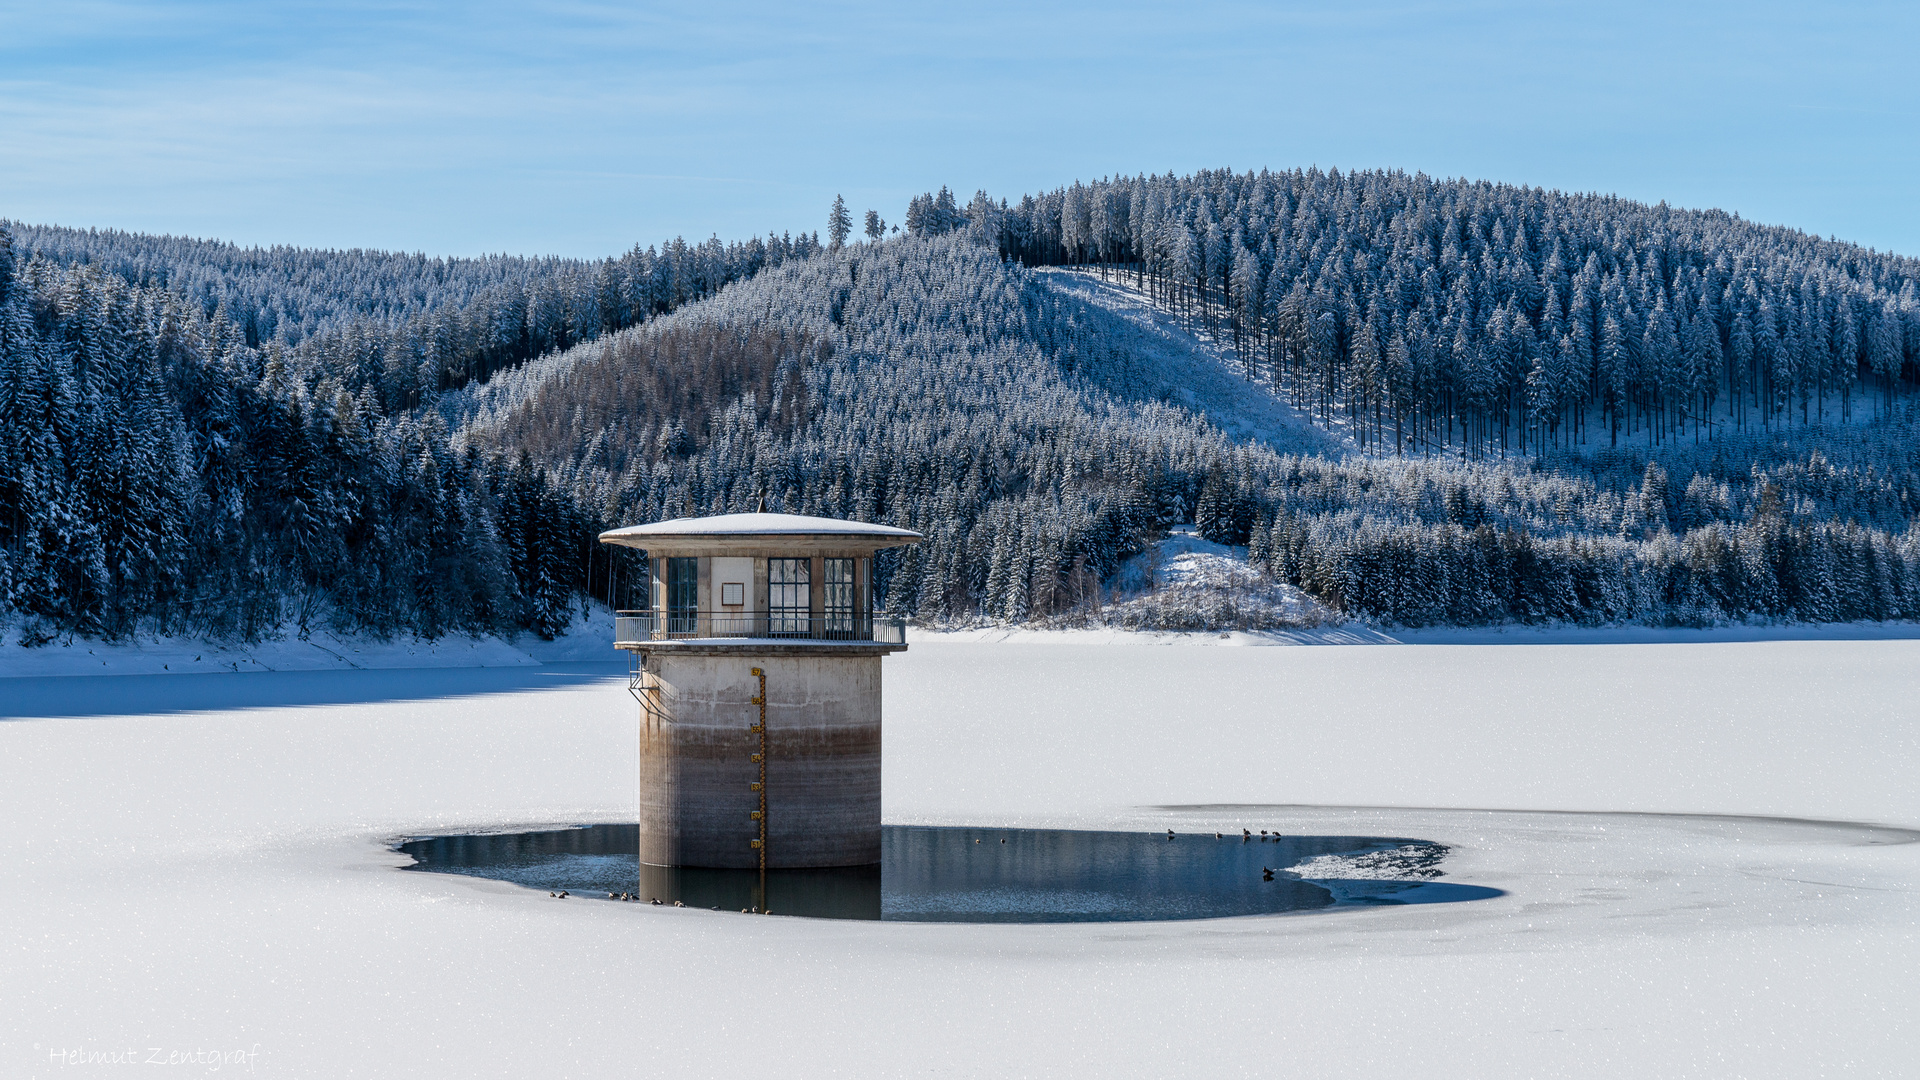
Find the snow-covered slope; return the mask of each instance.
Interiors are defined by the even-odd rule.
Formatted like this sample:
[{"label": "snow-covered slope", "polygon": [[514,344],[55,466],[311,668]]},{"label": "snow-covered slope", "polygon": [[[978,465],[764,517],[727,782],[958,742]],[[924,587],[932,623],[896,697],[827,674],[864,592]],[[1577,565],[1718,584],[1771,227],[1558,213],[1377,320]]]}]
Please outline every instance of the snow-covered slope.
[{"label": "snow-covered slope", "polygon": [[1190,526],[1180,526],[1123,565],[1112,581],[1112,600],[1099,615],[1103,624],[1141,630],[1208,631],[1235,630],[1281,631],[1343,625],[1346,620],[1294,587],[1275,580],[1247,562],[1245,549],[1226,546],[1199,537]]},{"label": "snow-covered slope", "polygon": [[1159,383],[1166,401],[1200,413],[1231,437],[1257,440],[1282,453],[1340,456],[1357,450],[1351,439],[1328,431],[1259,384],[1249,381],[1228,349],[1183,327],[1179,321],[1125,281],[1110,281],[1088,271],[1041,267],[1032,273],[1056,290],[1110,314],[1116,322],[1099,327],[1117,349],[1125,349],[1142,372]]}]

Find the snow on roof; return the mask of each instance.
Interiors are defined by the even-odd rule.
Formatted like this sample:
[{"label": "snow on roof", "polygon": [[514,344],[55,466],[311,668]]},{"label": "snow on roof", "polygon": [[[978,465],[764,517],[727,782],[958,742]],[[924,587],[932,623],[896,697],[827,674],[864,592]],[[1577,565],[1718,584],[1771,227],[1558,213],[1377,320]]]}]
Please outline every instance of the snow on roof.
[{"label": "snow on roof", "polygon": [[607,531],[600,534],[600,541],[618,543],[647,538],[695,538],[745,536],[828,536],[891,539],[907,542],[919,541],[923,535],[911,530],[876,524],[801,515],[768,513],[739,513],[671,520]]}]

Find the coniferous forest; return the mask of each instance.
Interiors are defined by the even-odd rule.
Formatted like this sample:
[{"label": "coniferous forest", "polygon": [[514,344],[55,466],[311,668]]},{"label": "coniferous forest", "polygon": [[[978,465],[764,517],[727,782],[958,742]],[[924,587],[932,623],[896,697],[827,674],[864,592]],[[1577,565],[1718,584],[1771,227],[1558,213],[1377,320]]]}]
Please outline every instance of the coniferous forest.
[{"label": "coniferous forest", "polygon": [[641,322],[789,258],[807,259],[819,249],[812,238],[690,245],[678,240],[597,264],[544,260],[440,260],[362,252],[264,251],[170,238],[0,225],[0,598],[29,641],[61,634],[199,633],[244,639],[325,625],[343,632],[437,634],[528,629],[550,635],[571,621],[585,583],[584,563],[594,522],[527,460],[456,452],[431,402],[439,393],[540,354]]},{"label": "coniferous forest", "polygon": [[[930,539],[880,561],[886,604],[926,620],[1098,618],[1116,570],[1174,523],[1188,523],[1339,614],[1406,625],[1920,618],[1919,305],[1915,261],[1716,213],[1401,173],[1302,171],[1120,178],[1007,200],[916,197],[895,237],[871,211],[862,241],[843,202],[828,215],[827,236],[665,245],[598,262],[270,249],[18,225],[0,227],[0,615],[39,641],[63,634],[197,633],[243,638],[322,627],[361,633],[559,632],[586,600],[630,604],[644,583],[640,564],[591,540],[600,528],[667,517],[766,508],[903,524]],[[1195,374],[1222,356],[1233,395],[1295,417],[1282,431],[1237,428]],[[1125,294],[1170,317],[1185,334],[1158,333],[1103,299]]]}]

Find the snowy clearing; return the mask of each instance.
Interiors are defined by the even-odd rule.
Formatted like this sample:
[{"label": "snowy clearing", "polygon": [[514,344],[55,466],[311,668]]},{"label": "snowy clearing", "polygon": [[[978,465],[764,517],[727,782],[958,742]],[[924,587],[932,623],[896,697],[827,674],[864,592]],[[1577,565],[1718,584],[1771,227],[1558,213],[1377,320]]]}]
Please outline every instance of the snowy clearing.
[{"label": "snowy clearing", "polygon": [[[0,891],[0,1075],[61,1076],[76,1053],[254,1051],[260,1076],[735,1075],[773,1065],[784,1075],[1089,1075],[1786,1076],[1908,1073],[1920,1036],[1908,1004],[1920,991],[1919,761],[1920,641],[1861,640],[1592,645],[1129,649],[923,640],[887,665],[886,819],[903,823],[1206,830],[1252,828],[1428,837],[1451,848],[1441,879],[1507,890],[1492,901],[1186,923],[1007,926],[829,922],[567,901],[477,879],[399,872],[387,842],[408,834],[631,819],[635,722],[617,662],[497,672],[383,671],[5,681],[0,693],[61,682],[106,701],[123,685],[122,714],[0,721],[7,887]],[[305,707],[225,707],[218,684],[300,685],[318,675],[364,690]],[[145,695],[163,681],[209,695],[156,708]]]},{"label": "snowy clearing", "polygon": [[[1181,525],[1121,566],[1110,582],[1111,593],[1094,620],[1098,625],[1150,632],[1247,631],[1268,632],[1342,625],[1348,621],[1294,586],[1276,580],[1247,562],[1247,548],[1223,545],[1198,536],[1191,526]],[[1054,622],[1071,623],[1089,618],[1085,612],[1071,612]]]},{"label": "snowy clearing", "polygon": [[1147,295],[1123,282],[1107,281],[1088,271],[1038,267],[1031,272],[1050,287],[1108,311],[1134,332],[1126,347],[1156,374],[1170,400],[1206,418],[1234,438],[1258,440],[1279,452],[1339,456],[1358,450],[1351,438],[1323,429],[1301,411],[1245,377],[1244,370],[1229,349],[1187,330],[1178,318],[1155,305]]}]

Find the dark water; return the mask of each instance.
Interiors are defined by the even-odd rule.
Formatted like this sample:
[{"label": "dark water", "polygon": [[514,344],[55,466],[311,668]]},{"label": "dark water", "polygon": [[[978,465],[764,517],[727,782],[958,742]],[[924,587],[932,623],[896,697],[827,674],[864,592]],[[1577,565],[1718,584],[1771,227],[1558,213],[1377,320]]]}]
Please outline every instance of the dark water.
[{"label": "dark water", "polygon": [[404,842],[398,849],[417,860],[411,869],[473,875],[602,900],[610,892],[703,908],[768,910],[776,914],[835,918],[943,922],[1069,922],[1191,919],[1309,910],[1333,905],[1333,892],[1283,871],[1318,854],[1368,853],[1371,864],[1398,867],[1395,879],[1339,882],[1348,902],[1392,904],[1470,900],[1500,895],[1498,890],[1434,881],[1445,848],[1420,840],[1350,836],[1294,836],[1245,842],[1238,835],[1186,834],[1037,830],[886,826],[883,835],[883,864],[856,868],[770,871],[764,887],[756,871],[658,867],[639,864],[636,825],[599,825],[581,828],[510,834],[429,837]]}]

